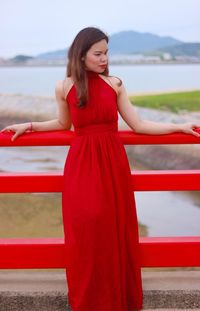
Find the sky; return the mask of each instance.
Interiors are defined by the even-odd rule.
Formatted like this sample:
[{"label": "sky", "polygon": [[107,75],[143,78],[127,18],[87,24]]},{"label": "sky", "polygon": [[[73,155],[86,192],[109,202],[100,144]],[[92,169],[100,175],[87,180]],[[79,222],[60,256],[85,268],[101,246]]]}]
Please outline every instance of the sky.
[{"label": "sky", "polygon": [[8,58],[20,54],[35,56],[40,53],[62,49],[68,47],[78,32],[83,28],[90,26],[98,27],[108,34],[109,36],[120,31],[128,30],[132,30],[144,33],[148,32],[162,36],[170,36],[185,42],[200,42],[200,20],[199,16],[200,8],[200,0],[97,0],[18,0],[0,0],[0,57]]}]

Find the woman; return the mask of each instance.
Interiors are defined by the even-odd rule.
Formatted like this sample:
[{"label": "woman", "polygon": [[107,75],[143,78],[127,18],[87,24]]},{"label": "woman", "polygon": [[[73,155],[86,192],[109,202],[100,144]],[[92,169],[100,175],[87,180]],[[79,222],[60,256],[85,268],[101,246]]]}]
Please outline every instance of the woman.
[{"label": "woman", "polygon": [[1,131],[15,131],[12,141],[28,130],[34,131],[69,130],[73,124],[75,133],[75,137],[70,147],[64,169],[64,176],[62,205],[66,253],[66,274],[68,285],[68,298],[73,311],[127,311],[140,310],[142,306],[142,288],[138,234],[138,226],[134,195],[132,191],[130,168],[124,147],[119,137],[118,130],[118,111],[124,120],[136,133],[153,134],[164,134],[171,133],[176,131],[200,136],[194,129],[198,126],[191,123],[178,124],[153,122],[140,119],[133,106],[129,101],[122,81],[118,77],[109,76],[108,63],[108,36],[99,29],[92,27],[87,27],[79,32],[75,38],[68,53],[67,78],[63,81],[58,81],[55,92],[58,105],[58,118],[51,121],[16,124],[8,126]]}]

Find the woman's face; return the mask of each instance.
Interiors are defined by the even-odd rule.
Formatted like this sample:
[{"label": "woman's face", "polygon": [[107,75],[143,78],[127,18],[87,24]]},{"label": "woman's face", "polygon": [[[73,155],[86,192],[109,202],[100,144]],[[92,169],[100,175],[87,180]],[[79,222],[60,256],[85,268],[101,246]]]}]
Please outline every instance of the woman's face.
[{"label": "woman's face", "polygon": [[85,68],[86,70],[90,70],[99,73],[103,73],[105,70],[107,66],[108,62],[108,55],[107,57],[108,48],[107,41],[104,39],[92,45],[90,49],[87,52],[84,58],[83,59],[85,64]]}]

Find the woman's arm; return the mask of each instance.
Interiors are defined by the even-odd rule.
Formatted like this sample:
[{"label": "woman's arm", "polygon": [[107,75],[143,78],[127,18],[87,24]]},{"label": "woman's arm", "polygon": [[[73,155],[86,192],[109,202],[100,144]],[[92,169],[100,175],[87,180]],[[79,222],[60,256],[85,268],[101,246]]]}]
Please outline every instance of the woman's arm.
[{"label": "woman's arm", "polygon": [[1,130],[1,132],[7,131],[11,131],[16,133],[13,135],[11,140],[14,141],[18,136],[31,129],[31,126],[33,131],[43,131],[62,130],[66,130],[70,129],[72,124],[68,106],[66,101],[65,99],[65,95],[63,91],[63,81],[59,81],[56,83],[55,94],[56,99],[58,106],[58,118],[53,120],[37,122],[32,122],[32,127],[30,122],[28,123],[15,124],[8,126]]},{"label": "woman's arm", "polygon": [[67,103],[65,99],[65,95],[63,91],[63,81],[58,81],[56,85],[55,91],[55,95],[58,106],[58,118],[53,120],[46,121],[40,122],[33,122],[33,130],[36,131],[42,131],[61,130],[66,130],[70,129],[72,124],[71,121],[69,110]]},{"label": "woman's arm", "polygon": [[149,134],[166,134],[176,132],[182,132],[195,135],[195,136],[200,137],[200,134],[195,131],[195,127],[196,128],[200,127],[200,122],[198,125],[190,122],[177,124],[171,123],[163,123],[155,122],[147,120],[142,120],[139,116],[134,107],[129,100],[125,89],[123,85],[123,83],[118,89],[118,108],[119,112],[123,119],[136,133]]}]

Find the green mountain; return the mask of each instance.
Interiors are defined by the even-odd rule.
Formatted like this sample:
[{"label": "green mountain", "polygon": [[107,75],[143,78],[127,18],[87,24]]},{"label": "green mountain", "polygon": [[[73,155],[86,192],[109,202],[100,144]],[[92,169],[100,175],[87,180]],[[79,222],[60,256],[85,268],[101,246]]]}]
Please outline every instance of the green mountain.
[{"label": "green mountain", "polygon": [[42,53],[37,55],[36,58],[49,60],[58,59],[67,59],[67,49],[60,49],[62,50],[51,51],[53,52]]},{"label": "green mountain", "polygon": [[[116,54],[125,54],[140,53],[153,51],[161,48],[171,46],[182,43],[182,42],[173,38],[169,37],[160,37],[160,36],[148,33],[143,33],[132,31],[124,31],[111,35],[109,39],[109,55]],[[67,55],[67,49],[62,49],[64,50],[59,50],[51,52],[39,54],[36,58],[43,59],[66,59]]]},{"label": "green mountain", "polygon": [[[144,33],[133,31],[123,31],[110,35],[109,46],[109,55],[124,54],[138,54],[138,53],[146,55],[159,55],[165,52],[169,53],[173,56],[179,56],[183,55],[194,56],[200,56],[200,43],[185,43],[171,37],[162,37],[154,34],[148,33]],[[22,55],[18,55],[10,60],[16,63],[25,61],[31,58],[33,58],[39,61],[42,60],[46,61],[50,60],[67,60],[67,56],[68,48],[39,54],[35,57],[28,56]]]},{"label": "green mountain", "polygon": [[182,43],[184,44],[179,44],[174,46],[168,47],[166,47],[162,49],[159,49],[155,52],[161,53],[165,52],[170,53],[173,57],[178,56],[193,56],[200,57],[200,43]]},{"label": "green mountain", "polygon": [[109,44],[110,54],[127,54],[140,53],[149,52],[166,47],[174,46],[174,45],[182,43],[182,42],[173,38],[169,37],[163,37],[149,33],[143,33],[132,31],[124,31],[111,35]]},{"label": "green mountain", "polygon": [[14,57],[9,59],[11,60],[11,61],[15,63],[19,63],[24,62],[30,59],[33,59],[34,57],[23,55],[17,55]]}]

